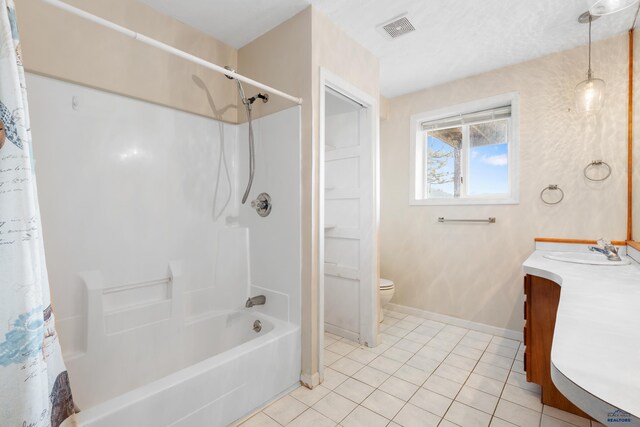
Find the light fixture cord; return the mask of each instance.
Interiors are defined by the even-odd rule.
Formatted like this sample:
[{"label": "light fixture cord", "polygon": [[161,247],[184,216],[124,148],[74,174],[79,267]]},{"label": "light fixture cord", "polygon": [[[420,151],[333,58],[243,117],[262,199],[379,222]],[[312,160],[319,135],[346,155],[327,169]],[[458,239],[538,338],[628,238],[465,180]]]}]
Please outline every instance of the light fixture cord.
[{"label": "light fixture cord", "polygon": [[589,50],[588,59],[589,63],[588,68],[588,79],[589,81],[592,77],[591,60],[591,41],[592,21],[593,17],[589,12],[589,47],[588,52]]}]

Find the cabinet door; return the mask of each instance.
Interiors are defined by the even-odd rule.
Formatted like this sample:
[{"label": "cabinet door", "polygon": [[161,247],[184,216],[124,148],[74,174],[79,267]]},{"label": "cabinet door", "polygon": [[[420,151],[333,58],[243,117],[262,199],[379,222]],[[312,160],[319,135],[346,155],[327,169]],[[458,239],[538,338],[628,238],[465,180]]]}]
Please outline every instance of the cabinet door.
[{"label": "cabinet door", "polygon": [[557,312],[561,291],[561,287],[554,282],[540,277],[527,275],[529,283],[525,285],[527,296],[527,308],[526,333],[528,334],[526,347],[527,359],[527,380],[541,385],[542,402],[550,406],[570,412],[583,417],[589,418],[589,416],[578,408],[562,394],[554,385],[551,378],[551,351]]},{"label": "cabinet door", "polygon": [[550,357],[557,310],[560,296],[560,286],[551,281],[535,276],[530,276],[529,292],[527,298],[530,311],[527,323],[527,329],[529,334],[527,346],[530,355],[528,363],[529,364],[528,379],[544,387],[549,386],[553,387],[550,377],[551,362]]}]

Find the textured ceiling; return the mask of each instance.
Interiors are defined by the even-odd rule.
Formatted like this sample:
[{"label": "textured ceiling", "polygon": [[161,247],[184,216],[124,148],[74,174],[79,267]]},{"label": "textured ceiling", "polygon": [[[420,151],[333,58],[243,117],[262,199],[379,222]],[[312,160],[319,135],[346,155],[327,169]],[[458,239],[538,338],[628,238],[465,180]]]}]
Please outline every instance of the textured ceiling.
[{"label": "textured ceiling", "polygon": [[[147,4],[211,35],[235,47],[240,47],[299,12],[311,3],[354,39],[372,52],[381,60],[381,94],[391,97],[517,63],[585,44],[587,40],[587,25],[577,23],[577,17],[589,8],[595,0],[339,0],[185,0],[179,2],[168,0],[140,0]],[[632,24],[636,9],[632,8],[619,13],[601,18],[593,23],[594,41],[625,32]],[[374,27],[406,12],[417,31],[393,40],[385,38]]]},{"label": "textured ceiling", "polygon": [[[585,44],[588,38],[588,26],[577,23],[577,17],[589,8],[595,0],[353,0],[312,0],[312,3],[353,38],[381,59],[381,94],[391,97],[513,64]],[[624,32],[632,26],[635,9],[628,9],[617,14],[601,18],[593,22],[593,32],[595,40]],[[416,31],[392,40],[386,39],[375,30],[375,26],[406,12]]]}]

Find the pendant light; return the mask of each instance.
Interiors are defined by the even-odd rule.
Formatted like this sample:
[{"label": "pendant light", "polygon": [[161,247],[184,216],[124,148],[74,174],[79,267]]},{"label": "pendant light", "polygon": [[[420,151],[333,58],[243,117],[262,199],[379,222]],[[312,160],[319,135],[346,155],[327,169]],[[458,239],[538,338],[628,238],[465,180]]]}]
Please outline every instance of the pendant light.
[{"label": "pendant light", "polygon": [[591,66],[591,25],[593,20],[599,17],[591,15],[590,12],[586,12],[579,17],[579,22],[589,24],[589,63],[587,75],[587,79],[579,83],[575,89],[575,95],[576,107],[579,112],[596,112],[600,110],[604,102],[605,94],[605,83],[602,79],[594,78]]},{"label": "pendant light", "polygon": [[607,15],[618,12],[625,9],[637,4],[640,0],[597,0],[589,10],[589,13],[594,16],[602,16]]}]

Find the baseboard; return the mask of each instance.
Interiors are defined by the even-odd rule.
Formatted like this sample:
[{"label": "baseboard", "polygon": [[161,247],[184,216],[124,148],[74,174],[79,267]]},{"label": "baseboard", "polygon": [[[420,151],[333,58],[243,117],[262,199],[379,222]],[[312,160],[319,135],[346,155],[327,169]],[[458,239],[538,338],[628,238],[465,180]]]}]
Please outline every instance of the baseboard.
[{"label": "baseboard", "polygon": [[485,324],[428,311],[393,303],[389,303],[385,308],[402,313],[457,326],[493,335],[511,339],[519,341],[523,341],[523,334],[522,332],[493,326]]},{"label": "baseboard", "polygon": [[343,337],[355,342],[360,342],[360,338],[358,333],[348,330],[326,323],[324,325],[324,331]]},{"label": "baseboard", "polygon": [[302,385],[310,389],[312,389],[320,384],[320,376],[318,372],[315,373],[311,375],[302,373],[300,377],[300,382],[301,380]]}]

